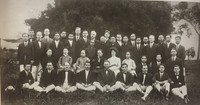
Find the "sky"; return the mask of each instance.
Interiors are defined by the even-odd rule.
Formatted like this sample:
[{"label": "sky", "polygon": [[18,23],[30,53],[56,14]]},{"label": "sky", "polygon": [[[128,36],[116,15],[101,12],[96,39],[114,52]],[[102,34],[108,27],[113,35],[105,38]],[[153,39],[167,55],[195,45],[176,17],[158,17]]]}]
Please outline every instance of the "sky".
[{"label": "sky", "polygon": [[16,38],[20,36],[17,34],[21,33],[28,32],[29,27],[25,25],[25,19],[27,19],[37,17],[40,15],[41,11],[45,10],[47,6],[48,3],[54,3],[54,0],[0,0],[0,34],[0,38]]}]

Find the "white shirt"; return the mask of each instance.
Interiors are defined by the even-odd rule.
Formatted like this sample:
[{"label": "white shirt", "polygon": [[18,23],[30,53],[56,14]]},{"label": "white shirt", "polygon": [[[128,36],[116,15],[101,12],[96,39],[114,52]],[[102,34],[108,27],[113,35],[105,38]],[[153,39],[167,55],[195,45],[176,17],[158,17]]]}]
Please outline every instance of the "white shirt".
[{"label": "white shirt", "polygon": [[85,74],[86,80],[87,82],[89,71],[90,70],[85,70]]},{"label": "white shirt", "polygon": [[28,45],[28,41],[24,42],[24,45],[27,46]]},{"label": "white shirt", "polygon": [[126,63],[128,66],[128,70],[133,70],[131,69],[135,70],[136,68],[136,66],[135,61],[130,58],[129,59],[125,59],[121,62],[124,63]]},{"label": "white shirt", "polygon": [[175,61],[176,60],[176,56],[173,57],[172,55],[172,61]]},{"label": "white shirt", "polygon": [[70,46],[72,46],[72,42],[74,41],[70,40],[69,41]]},{"label": "white shirt", "polygon": [[164,73],[163,72],[161,73],[160,71],[160,77],[161,79]]},{"label": "white shirt", "polygon": [[115,70],[119,70],[119,69],[121,66],[121,59],[115,56],[111,57],[107,60],[110,62],[110,65],[117,65],[115,66],[111,66],[110,69],[110,70],[114,71]]},{"label": "white shirt", "polygon": [[122,41],[117,41],[120,46],[122,46]]},{"label": "white shirt", "polygon": [[140,44],[136,44],[137,46],[138,51],[140,48]]},{"label": "white shirt", "polygon": [[65,77],[64,84],[68,85],[68,72],[65,72]]},{"label": "white shirt", "polygon": [[83,37],[84,41],[87,42],[87,38]]},{"label": "white shirt", "polygon": [[60,40],[57,41],[55,40],[56,49],[58,47],[59,41]]},{"label": "white shirt", "polygon": [[79,40],[80,36],[78,35],[76,35],[76,40]]},{"label": "white shirt", "polygon": [[169,48],[170,42],[167,42],[167,48]]},{"label": "white shirt", "polygon": [[131,41],[131,44],[134,45],[135,45],[135,41]]},{"label": "white shirt", "polygon": [[157,65],[160,65],[161,64],[161,60],[159,63],[157,60]]},{"label": "white shirt", "polygon": [[41,41],[38,41],[39,48],[41,48]]},{"label": "white shirt", "polygon": [[144,84],[146,76],[146,74],[143,74],[143,80],[142,84]]},{"label": "white shirt", "polygon": [[150,47],[151,49],[154,43],[152,41],[150,44]]},{"label": "white shirt", "polygon": [[126,75],[127,74],[123,73],[124,82],[126,82]]}]

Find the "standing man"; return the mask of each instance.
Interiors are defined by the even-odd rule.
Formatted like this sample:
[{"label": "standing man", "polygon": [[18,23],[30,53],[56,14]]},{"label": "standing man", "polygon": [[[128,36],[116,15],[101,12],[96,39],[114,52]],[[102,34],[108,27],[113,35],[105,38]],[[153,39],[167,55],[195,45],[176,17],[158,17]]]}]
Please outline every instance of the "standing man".
[{"label": "standing man", "polygon": [[157,54],[156,57],[156,61],[152,63],[151,70],[150,68],[150,73],[153,75],[159,71],[159,67],[163,62],[162,63],[162,58],[161,54]]},{"label": "standing man", "polygon": [[66,48],[66,44],[67,38],[66,31],[62,31],[61,35],[60,33],[61,37],[60,40],[63,44],[64,42],[64,44]]},{"label": "standing man", "polygon": [[92,30],[90,35],[91,39],[90,40],[94,42],[95,42],[95,48],[97,48],[98,47],[100,42],[98,41],[100,40],[96,40],[96,36],[97,34],[95,30]]},{"label": "standing man", "polygon": [[74,40],[74,35],[73,34],[69,34],[68,36],[68,40],[66,42],[66,47],[68,48],[69,52],[69,56],[71,56],[73,60],[73,63],[75,63],[77,58],[76,53],[76,42]]},{"label": "standing man", "polygon": [[45,50],[46,52],[45,45],[41,40],[42,36],[42,34],[39,30],[36,35],[37,40],[33,42],[33,49],[34,53],[33,51],[34,57],[34,62],[32,68],[32,72],[31,70],[34,80],[36,81],[38,80],[39,81],[41,74],[42,64],[42,60],[45,55]]},{"label": "standing man", "polygon": [[34,30],[30,29],[28,34],[29,36],[28,35],[29,39],[29,43],[30,41],[31,43],[35,41],[36,39],[34,37],[34,33],[35,35]]},{"label": "standing man", "polygon": [[137,37],[136,40],[136,46],[132,48],[132,59],[135,61],[136,65],[140,64],[141,62],[141,58],[143,54],[143,51],[144,47],[141,43],[141,37]]},{"label": "standing man", "polygon": [[33,57],[33,47],[32,42],[31,44],[28,40],[28,35],[27,33],[23,33],[22,36],[23,42],[20,44],[19,44],[17,56],[18,62],[17,62],[20,66],[20,71],[23,71],[24,69],[24,65],[27,64],[33,64],[34,60],[33,59],[34,55]]},{"label": "standing man", "polygon": [[177,36],[175,37],[176,49],[177,53],[177,57],[182,59],[183,63],[185,59],[185,47],[180,44],[181,40],[181,36]]},{"label": "standing man", "polygon": [[101,36],[100,38],[100,42],[98,48],[96,49],[101,49],[103,53],[103,57],[106,58],[107,57],[108,49],[108,45],[106,44],[106,40],[104,36]]},{"label": "standing man", "polygon": [[86,51],[86,55],[92,62],[93,60],[97,55],[97,49],[96,49],[94,40],[92,40],[91,39],[90,44],[85,50]]},{"label": "standing man", "polygon": [[53,38],[52,40],[49,35],[50,35],[50,30],[47,28],[45,28],[44,31],[44,37],[42,38],[42,42],[45,43],[46,47],[46,49],[48,49],[50,44],[53,42]]},{"label": "standing man", "polygon": [[123,43],[122,47],[121,51],[122,49],[121,54],[121,58],[120,56],[121,60],[123,60],[127,57],[124,56],[126,56],[126,52],[131,52],[131,47],[128,43],[128,37],[126,36],[123,37]]},{"label": "standing man", "polygon": [[161,54],[162,60],[162,62],[164,62],[165,52],[165,47],[164,40],[164,36],[163,35],[159,35],[158,38],[158,42],[159,40],[158,45],[158,53]]},{"label": "standing man", "polygon": [[74,39],[76,43],[78,41],[82,38],[81,33],[81,28],[80,27],[76,27],[75,32],[75,38]]},{"label": "standing man", "polygon": [[122,39],[122,35],[121,34],[117,34],[116,37],[116,47],[117,45],[118,54],[120,57],[121,59],[122,55],[122,46],[123,44]]},{"label": "standing man", "polygon": [[109,43],[110,35],[110,31],[109,30],[105,30],[104,37],[105,35],[105,40],[107,44]]},{"label": "standing man", "polygon": [[83,30],[82,35],[84,37],[77,42],[80,49],[76,49],[79,50],[79,55],[81,50],[85,50],[85,47],[86,49],[89,45],[90,41],[88,38],[88,31],[87,30]]},{"label": "standing man", "polygon": [[147,50],[146,52],[147,49],[147,46],[149,42],[149,41],[148,37],[143,37],[143,40],[144,52],[142,53],[146,54]]},{"label": "standing man", "polygon": [[130,44],[133,48],[136,44],[136,35],[134,33],[130,35],[130,39],[129,46]]},{"label": "standing man", "polygon": [[175,44],[171,42],[171,35],[167,35],[166,38],[166,42],[164,46],[165,46],[165,57],[163,58],[164,60],[164,62],[170,58],[171,56],[171,51],[174,47],[175,49]]}]

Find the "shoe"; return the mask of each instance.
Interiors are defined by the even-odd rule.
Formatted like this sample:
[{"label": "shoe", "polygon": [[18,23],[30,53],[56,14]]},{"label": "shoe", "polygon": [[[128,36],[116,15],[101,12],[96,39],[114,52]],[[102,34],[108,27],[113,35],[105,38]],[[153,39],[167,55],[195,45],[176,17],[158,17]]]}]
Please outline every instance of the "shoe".
[{"label": "shoe", "polygon": [[185,96],[184,97],[184,101],[186,104],[191,100],[189,100],[187,95]]},{"label": "shoe", "polygon": [[144,101],[146,101],[146,97],[145,98],[144,96],[140,98]]}]

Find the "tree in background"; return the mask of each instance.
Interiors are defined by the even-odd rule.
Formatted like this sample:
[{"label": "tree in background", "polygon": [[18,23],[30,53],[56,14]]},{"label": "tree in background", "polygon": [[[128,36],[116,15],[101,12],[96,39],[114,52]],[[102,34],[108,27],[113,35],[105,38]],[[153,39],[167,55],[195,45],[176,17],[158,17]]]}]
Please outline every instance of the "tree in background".
[{"label": "tree in background", "polygon": [[42,31],[45,27],[49,28],[53,32],[64,30],[71,34],[77,26],[78,26],[89,31],[96,30],[98,34],[98,37],[104,34],[104,32],[106,29],[111,31],[111,35],[115,36],[118,32],[124,35],[130,36],[131,33],[135,33],[137,35],[142,37],[147,36],[151,34],[157,35],[164,34],[162,35],[170,34],[172,30],[171,10],[171,5],[167,2],[146,2],[144,1],[138,2],[139,1],[121,0],[67,0],[55,0],[55,6],[48,4],[47,9],[42,12],[41,16],[37,19],[33,18],[25,20],[25,23],[30,26],[33,30],[38,31]]},{"label": "tree in background", "polygon": [[[173,7],[172,16],[173,21],[181,21],[179,20],[183,19],[190,23],[194,29],[195,31],[199,36],[198,49],[197,56],[197,60],[199,60],[200,58],[200,31],[200,3],[191,3],[185,2],[181,2],[179,3]],[[182,25],[179,28],[179,29],[178,33],[181,34],[183,29],[187,31],[187,36],[190,37],[191,33],[191,29],[189,28],[187,23]]]}]

